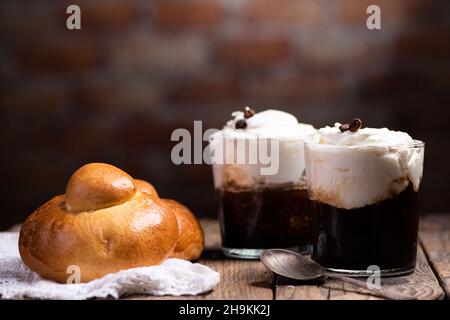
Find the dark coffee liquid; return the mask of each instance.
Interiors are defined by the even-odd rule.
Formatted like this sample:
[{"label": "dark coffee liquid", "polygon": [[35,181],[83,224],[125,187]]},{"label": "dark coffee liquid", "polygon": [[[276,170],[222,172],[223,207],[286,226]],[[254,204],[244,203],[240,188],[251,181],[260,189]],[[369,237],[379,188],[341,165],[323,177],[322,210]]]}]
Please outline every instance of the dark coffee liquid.
[{"label": "dark coffee liquid", "polygon": [[382,201],[376,204],[349,210],[336,208],[317,201],[310,201],[310,206],[312,218],[312,233],[313,251],[312,258],[323,266],[336,269],[359,270],[365,270],[371,265],[377,265],[381,269],[414,268],[416,259],[417,238],[419,219],[419,192],[415,192],[411,183],[406,189],[394,198]]},{"label": "dark coffee liquid", "polygon": [[220,215],[222,239],[222,246],[229,248],[240,248],[255,249],[296,247],[310,244],[310,221],[308,211],[307,191],[295,189],[264,189],[262,190],[236,192],[223,190],[219,191],[221,201]]}]

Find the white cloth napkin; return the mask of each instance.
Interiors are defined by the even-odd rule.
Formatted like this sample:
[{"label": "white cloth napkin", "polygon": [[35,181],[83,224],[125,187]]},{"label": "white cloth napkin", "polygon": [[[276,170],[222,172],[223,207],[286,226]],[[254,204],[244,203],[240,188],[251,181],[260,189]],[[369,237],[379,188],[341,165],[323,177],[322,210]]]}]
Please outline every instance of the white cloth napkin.
[{"label": "white cloth napkin", "polygon": [[220,282],[220,274],[204,265],[178,259],[169,259],[158,266],[143,267],[125,270],[112,274],[107,275],[102,278],[87,283],[75,284],[61,284],[42,278],[23,264],[18,251],[18,232],[0,232],[0,299],[24,299],[28,298],[41,299],[74,299],[103,298],[110,297],[117,298],[121,296],[135,294],[158,295],[195,295],[212,290]]}]

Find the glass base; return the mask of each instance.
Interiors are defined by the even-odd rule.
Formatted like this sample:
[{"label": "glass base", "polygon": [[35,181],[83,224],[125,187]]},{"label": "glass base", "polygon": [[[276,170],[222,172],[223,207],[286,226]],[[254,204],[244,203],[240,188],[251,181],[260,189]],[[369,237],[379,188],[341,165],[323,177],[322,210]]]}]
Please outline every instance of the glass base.
[{"label": "glass base", "polygon": [[[403,276],[411,274],[415,271],[415,266],[416,265],[408,267],[402,268],[386,269],[380,270],[380,273],[381,277],[392,277]],[[344,269],[330,268],[326,267],[326,270],[330,272],[341,274],[351,277],[364,277],[366,278],[374,275],[374,273],[366,270],[348,270]]]},{"label": "glass base", "polygon": [[[222,247],[222,251],[225,256],[233,258],[242,259],[259,259],[262,252],[269,248],[263,249],[238,248],[232,248]],[[288,250],[300,253],[301,254],[310,254],[311,250],[311,245],[305,245],[303,246],[298,246],[294,247],[282,248]]]}]

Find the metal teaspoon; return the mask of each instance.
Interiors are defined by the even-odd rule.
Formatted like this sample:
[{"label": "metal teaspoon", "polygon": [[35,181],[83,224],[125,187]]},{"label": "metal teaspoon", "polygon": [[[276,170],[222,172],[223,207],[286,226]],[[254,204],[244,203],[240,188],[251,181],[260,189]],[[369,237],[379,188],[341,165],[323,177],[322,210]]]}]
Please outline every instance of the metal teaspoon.
[{"label": "metal teaspoon", "polygon": [[270,270],[276,274],[284,277],[301,281],[308,281],[315,280],[326,277],[342,280],[370,291],[372,295],[384,298],[398,300],[414,300],[414,297],[397,292],[387,291],[386,289],[382,288],[378,290],[368,289],[366,282],[360,281],[340,274],[329,272],[322,266],[310,259],[295,252],[282,249],[270,249],[262,251],[260,258],[263,264]]}]

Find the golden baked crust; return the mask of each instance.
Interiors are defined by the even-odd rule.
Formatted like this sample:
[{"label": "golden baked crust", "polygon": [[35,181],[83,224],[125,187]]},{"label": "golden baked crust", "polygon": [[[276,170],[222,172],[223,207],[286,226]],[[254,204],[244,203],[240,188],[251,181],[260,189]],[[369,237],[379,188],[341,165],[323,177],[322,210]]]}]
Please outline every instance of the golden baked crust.
[{"label": "golden baked crust", "polygon": [[195,260],[199,258],[203,250],[204,244],[204,238],[202,230],[196,218],[188,208],[176,201],[171,199],[161,199],[167,208],[175,214],[178,223],[179,235],[177,243],[170,257],[191,260]]},{"label": "golden baked crust", "polygon": [[177,243],[170,257],[191,260],[195,260],[199,258],[203,250],[204,244],[204,236],[200,225],[191,211],[186,207],[177,201],[170,199],[160,199],[156,190],[151,184],[143,180],[135,179],[135,185],[140,191],[149,194],[154,200],[159,198],[163,205],[167,207],[169,211],[173,212],[176,217],[178,225],[179,235]]},{"label": "golden baked crust", "polygon": [[152,185],[146,181],[138,179],[135,179],[134,182],[135,182],[135,186],[142,192],[146,193],[152,197],[153,198],[159,199],[159,196],[156,190],[153,185]]},{"label": "golden baked crust", "polygon": [[[172,256],[176,246],[180,243],[180,230],[174,208],[169,206],[157,196],[151,196],[146,192],[141,191],[134,181],[129,175],[117,168],[106,164],[96,163],[84,166],[75,172],[68,183],[66,194],[55,197],[39,208],[27,218],[22,227],[19,239],[19,251],[24,262],[30,269],[47,278],[60,282],[66,282],[69,275],[66,270],[73,265],[80,267],[81,282],[86,282],[123,269],[160,264],[165,259]],[[188,243],[185,248],[190,248],[189,241],[194,242],[197,249],[198,240],[195,230],[191,238],[181,240]],[[198,259],[198,250],[202,251],[203,246],[192,254],[182,256],[186,259]],[[200,227],[191,223],[186,227],[191,228]],[[192,214],[192,219],[197,222]]]}]

